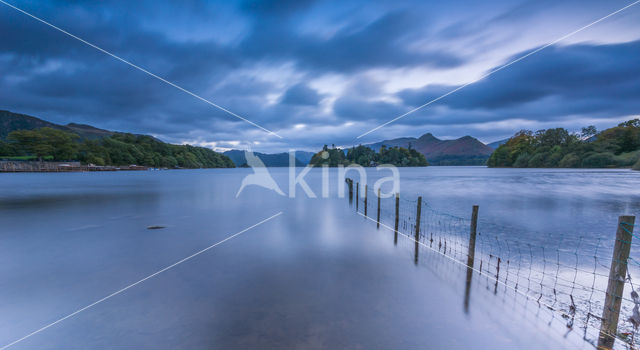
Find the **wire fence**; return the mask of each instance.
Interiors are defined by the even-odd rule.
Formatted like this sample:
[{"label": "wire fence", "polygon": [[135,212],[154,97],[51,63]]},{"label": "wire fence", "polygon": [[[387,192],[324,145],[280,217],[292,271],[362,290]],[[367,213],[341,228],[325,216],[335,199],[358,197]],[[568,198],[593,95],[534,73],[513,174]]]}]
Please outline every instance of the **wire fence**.
[{"label": "wire fence", "polygon": [[[541,306],[555,312],[564,319],[568,330],[581,332],[584,339],[593,345],[605,348],[613,346],[632,349],[639,348],[640,342],[636,335],[640,321],[640,298],[635,290],[634,282],[640,288],[640,277],[635,280],[631,276],[640,276],[640,261],[628,256],[633,234],[633,222],[620,221],[619,228],[623,235],[609,240],[598,237],[553,234],[530,231],[525,233],[514,228],[479,220],[475,237],[475,258],[470,267],[491,285],[494,293],[510,289],[535,301]],[[464,265],[468,264],[470,240],[471,216],[467,219],[438,211],[427,202],[420,199],[399,197],[379,198],[378,191],[347,179],[347,184],[354,191],[349,197],[358,213],[414,240],[416,245],[415,260],[418,261],[418,244],[441,254]],[[614,257],[614,250],[626,245],[627,253]],[[619,319],[615,317],[619,309]],[[619,275],[625,269],[624,276]]]}]

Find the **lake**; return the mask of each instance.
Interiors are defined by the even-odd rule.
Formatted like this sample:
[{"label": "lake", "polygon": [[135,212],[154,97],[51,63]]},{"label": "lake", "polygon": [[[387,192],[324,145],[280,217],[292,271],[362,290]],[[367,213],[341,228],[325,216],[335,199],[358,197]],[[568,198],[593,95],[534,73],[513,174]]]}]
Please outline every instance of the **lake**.
[{"label": "lake", "polygon": [[[340,186],[333,168],[328,198],[308,199],[298,187],[296,199],[250,185],[236,198],[240,183],[251,169],[213,169],[146,172],[0,174],[0,348],[241,231],[225,242],[12,345],[11,349],[174,348],[440,348],[591,348],[578,329],[567,333],[566,320],[506,286],[497,292],[492,279],[482,274],[475,275],[467,289],[465,267],[434,250],[421,248],[418,265],[414,263],[414,242],[401,236],[395,245],[392,232],[357,214],[352,204],[336,195]],[[524,241],[540,235],[613,243],[618,215],[640,213],[640,173],[627,170],[490,169],[482,167],[432,167],[401,170],[401,197],[410,201],[421,195],[431,211],[468,219],[473,204],[480,205],[480,236],[498,226],[502,235],[517,232]],[[269,169],[282,189],[288,193],[288,169]],[[306,179],[320,198],[321,169],[314,169]],[[369,182],[389,173],[368,169]],[[247,228],[282,211],[280,215],[242,233]],[[638,253],[637,245],[632,245],[632,257]],[[150,231],[149,226],[165,227]]]}]

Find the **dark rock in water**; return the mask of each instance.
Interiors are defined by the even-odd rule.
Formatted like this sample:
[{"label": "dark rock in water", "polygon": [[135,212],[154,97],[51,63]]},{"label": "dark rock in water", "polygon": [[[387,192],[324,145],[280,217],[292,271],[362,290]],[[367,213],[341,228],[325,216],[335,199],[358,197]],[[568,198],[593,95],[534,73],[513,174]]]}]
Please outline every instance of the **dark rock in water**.
[{"label": "dark rock in water", "polygon": [[152,230],[157,229],[162,229],[167,227],[164,226],[149,226],[146,228]]}]

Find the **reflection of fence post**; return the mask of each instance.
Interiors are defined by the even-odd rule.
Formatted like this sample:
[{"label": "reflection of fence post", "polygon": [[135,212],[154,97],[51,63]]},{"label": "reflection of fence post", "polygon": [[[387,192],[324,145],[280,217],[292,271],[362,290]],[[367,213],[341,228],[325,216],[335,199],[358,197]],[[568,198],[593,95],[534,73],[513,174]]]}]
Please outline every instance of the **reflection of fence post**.
[{"label": "reflection of fence post", "polygon": [[470,234],[469,241],[468,254],[467,267],[473,268],[474,264],[475,250],[476,237],[477,227],[478,212],[479,206],[475,204],[472,209],[471,223],[470,228]]},{"label": "reflection of fence post", "polygon": [[364,205],[364,215],[367,216],[368,198],[368,186],[369,185],[365,184]]},{"label": "reflection of fence post", "polygon": [[395,218],[394,237],[394,243],[397,243],[398,232],[399,222],[399,193],[396,193],[395,200]]},{"label": "reflection of fence post", "polygon": [[377,206],[378,204],[377,211],[377,225],[378,229],[380,225],[380,213],[381,207],[380,209],[381,203],[381,190],[382,189],[378,188],[377,197]]},{"label": "reflection of fence post", "polygon": [[632,237],[632,233],[635,220],[635,216],[620,216],[619,218],[615,244],[611,263],[608,283],[602,317],[602,321],[598,343],[598,349],[610,349],[613,347],[617,333],[617,327],[627,272],[627,261],[629,256]]},{"label": "reflection of fence post", "polygon": [[421,208],[422,198],[423,197],[419,196],[417,202],[416,222],[415,227],[415,246],[414,259],[414,263],[417,264],[418,262],[418,257],[419,241],[420,237],[419,236],[420,228],[421,212]]},{"label": "reflection of fence post", "polygon": [[356,185],[356,211],[358,211],[359,201],[359,182],[357,182]]},{"label": "reflection of fence post", "polygon": [[353,180],[348,178],[347,180],[346,178],[349,188],[349,202],[351,205],[353,198]]},{"label": "reflection of fence post", "polygon": [[419,238],[420,227],[421,213],[421,206],[422,198],[423,197],[419,196],[417,202],[416,222],[415,229],[415,237],[417,241]]}]

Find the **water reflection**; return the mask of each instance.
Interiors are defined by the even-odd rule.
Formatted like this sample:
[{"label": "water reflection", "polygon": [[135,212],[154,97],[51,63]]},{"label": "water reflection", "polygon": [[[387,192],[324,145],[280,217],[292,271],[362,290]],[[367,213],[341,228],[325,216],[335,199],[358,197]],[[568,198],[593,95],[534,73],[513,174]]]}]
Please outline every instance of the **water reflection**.
[{"label": "water reflection", "polygon": [[[53,180],[47,173],[32,177],[6,177],[1,184],[0,239],[0,347],[6,343],[130,283],[188,255],[244,227],[267,210],[284,210],[283,219],[245,234],[167,274],[160,275],[94,309],[62,322],[24,343],[24,349],[149,348],[161,349],[184,348],[439,348],[456,349],[569,348],[577,344],[553,333],[558,328],[546,326],[548,313],[543,310],[533,317],[521,309],[540,309],[497,289],[499,298],[483,290],[494,282],[480,275],[464,281],[468,267],[453,262],[441,254],[415,243],[413,228],[376,231],[373,221],[364,221],[348,207],[346,199],[283,198],[248,186],[238,199],[233,198],[247,169],[228,171],[183,171],[140,174],[66,174]],[[59,189],[56,195],[61,204],[38,206],[38,198],[46,198],[52,186]],[[273,170],[276,181],[286,182],[286,170]],[[35,200],[26,205],[16,205],[23,194]],[[311,187],[321,183],[318,171],[309,180]],[[164,225],[166,230],[146,230],[149,225]],[[356,208],[362,192],[356,187]],[[466,298],[467,308],[460,308],[461,299]],[[466,297],[473,287],[473,301]],[[64,193],[78,193],[77,198]]]},{"label": "water reflection", "polygon": [[472,265],[468,265],[467,270],[465,282],[464,304],[464,312],[467,313],[469,312],[469,304],[471,288],[471,285],[473,273]]},{"label": "water reflection", "polygon": [[[413,264],[417,266],[423,267],[439,276],[442,283],[450,285],[455,289],[462,290],[463,306],[462,310],[465,315],[472,318],[479,313],[491,315],[491,321],[502,325],[512,317],[517,317],[513,324],[521,331],[532,325],[539,327],[537,320],[543,320],[546,328],[538,329],[543,333],[556,334],[569,341],[573,346],[566,346],[562,348],[590,348],[590,344],[585,336],[572,332],[573,319],[575,315],[575,306],[573,313],[569,312],[565,319],[559,315],[556,311],[549,309],[542,304],[504,285],[504,289],[499,289],[501,260],[497,257],[495,265],[495,274],[488,270],[482,271],[482,260],[479,269],[475,269],[475,255],[473,249],[469,250],[466,264],[458,261],[452,256],[448,256],[446,250],[440,250],[427,246],[410,235],[402,234],[398,240],[398,231],[387,226],[387,232],[392,231],[394,238],[393,246],[400,249],[411,247]],[[471,299],[472,288],[476,290],[476,303],[475,308]],[[497,303],[509,309],[508,313],[495,312],[500,308]],[[465,282],[461,285],[456,283],[458,276],[463,278]],[[471,217],[477,217],[477,206],[475,206]],[[470,237],[474,237],[476,227],[472,227]],[[494,306],[486,309],[488,300]],[[478,278],[474,278],[474,272],[478,274]],[[464,329],[465,325],[460,325],[460,329]],[[475,245],[475,240],[470,240],[472,244]]]}]

